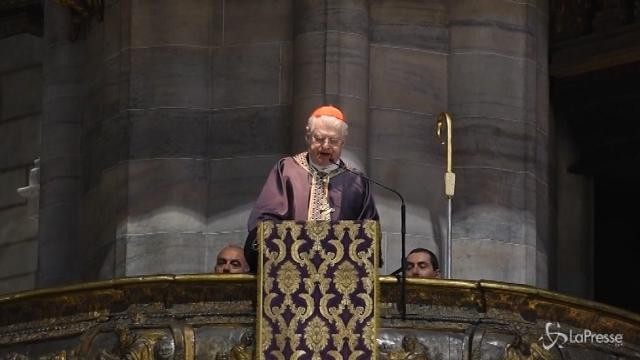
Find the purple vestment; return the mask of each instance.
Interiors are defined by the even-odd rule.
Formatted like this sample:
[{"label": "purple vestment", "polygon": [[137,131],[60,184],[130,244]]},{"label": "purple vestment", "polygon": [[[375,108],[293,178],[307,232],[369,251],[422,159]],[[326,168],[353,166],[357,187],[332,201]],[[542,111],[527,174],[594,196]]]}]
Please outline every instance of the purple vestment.
[{"label": "purple vestment", "polygon": [[[256,227],[258,222],[264,220],[291,220],[302,221],[311,220],[309,206],[314,178],[318,179],[318,172],[309,165],[306,152],[295,156],[281,159],[272,169],[265,183],[248,220],[248,227],[249,233],[245,245],[245,255],[253,271],[255,271],[257,256],[254,245],[256,234]],[[377,221],[379,217],[368,181],[356,174],[340,169],[328,173],[324,179],[328,179],[327,198],[331,221],[372,219]]]}]

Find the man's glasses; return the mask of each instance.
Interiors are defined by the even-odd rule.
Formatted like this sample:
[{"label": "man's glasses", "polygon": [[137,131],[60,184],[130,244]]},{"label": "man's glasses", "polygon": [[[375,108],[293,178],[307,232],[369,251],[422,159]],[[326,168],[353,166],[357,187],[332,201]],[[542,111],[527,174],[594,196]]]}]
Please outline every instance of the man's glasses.
[{"label": "man's glasses", "polygon": [[344,141],[344,139],[340,138],[321,136],[317,134],[312,134],[311,137],[312,141],[319,144],[323,144],[328,141],[329,145],[333,146],[337,146],[342,144]]}]

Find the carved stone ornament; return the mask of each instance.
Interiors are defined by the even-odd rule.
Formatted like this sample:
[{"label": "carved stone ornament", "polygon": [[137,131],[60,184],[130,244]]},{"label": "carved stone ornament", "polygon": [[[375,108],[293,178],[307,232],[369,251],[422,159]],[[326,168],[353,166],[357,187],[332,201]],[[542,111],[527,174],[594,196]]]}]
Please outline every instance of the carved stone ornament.
[{"label": "carved stone ornament", "polygon": [[231,360],[246,360],[253,359],[254,334],[252,330],[248,330],[242,333],[239,343],[238,343],[232,347],[229,354]]},{"label": "carved stone ornament", "polygon": [[34,159],[34,167],[30,171],[29,178],[29,182],[28,186],[19,188],[17,190],[18,194],[23,197],[27,199],[27,205],[28,215],[30,219],[37,220],[39,212],[39,201],[40,179],[40,159]]},{"label": "carved stone ornament", "polygon": [[120,359],[133,360],[144,360],[167,359],[173,358],[175,347],[173,340],[166,335],[165,332],[157,330],[145,330],[137,332],[133,332],[127,327],[120,327],[115,330],[118,337],[118,343],[112,351],[102,350],[98,356],[98,360],[116,360]]},{"label": "carved stone ornament", "polygon": [[420,342],[415,335],[403,335],[401,348],[384,349],[381,350],[382,355],[382,359],[395,360],[429,360],[428,353],[428,347]]},{"label": "carved stone ornament", "polygon": [[505,348],[504,360],[559,360],[560,358],[556,353],[546,349],[535,339],[530,335],[524,335],[516,334],[511,342]]}]

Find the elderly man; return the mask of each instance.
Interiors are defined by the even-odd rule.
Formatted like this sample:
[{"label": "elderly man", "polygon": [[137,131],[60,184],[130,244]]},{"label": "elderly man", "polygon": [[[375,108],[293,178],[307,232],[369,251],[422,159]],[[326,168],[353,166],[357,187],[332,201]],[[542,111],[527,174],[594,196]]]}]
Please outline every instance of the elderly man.
[{"label": "elderly man", "polygon": [[235,245],[227,245],[218,253],[214,270],[215,273],[247,273],[250,269],[244,255],[244,251],[242,247]]},{"label": "elderly man", "polygon": [[296,220],[300,221],[313,220],[346,220],[379,219],[379,217],[368,182],[360,176],[343,169],[344,164],[340,158],[348,131],[347,120],[341,111],[333,106],[321,106],[312,112],[307,124],[305,137],[308,147],[306,151],[299,154],[281,159],[270,172],[248,221],[249,235],[245,244],[245,255],[253,271],[257,263],[257,256],[255,239],[257,222],[264,220]]},{"label": "elderly man", "polygon": [[411,277],[436,278],[440,278],[440,273],[438,260],[435,254],[430,250],[423,248],[416,248],[409,253],[406,259],[406,268],[405,272],[406,276]]}]

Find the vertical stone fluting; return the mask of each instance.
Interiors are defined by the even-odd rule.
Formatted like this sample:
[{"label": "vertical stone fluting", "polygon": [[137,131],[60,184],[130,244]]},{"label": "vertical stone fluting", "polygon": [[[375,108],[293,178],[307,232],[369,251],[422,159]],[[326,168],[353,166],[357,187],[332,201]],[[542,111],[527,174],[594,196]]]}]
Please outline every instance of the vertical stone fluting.
[{"label": "vertical stone fluting", "polygon": [[78,227],[80,184],[80,151],[81,123],[86,92],[83,74],[87,59],[86,39],[81,38],[74,42],[69,41],[70,14],[68,9],[53,2],[45,2],[44,79],[44,88],[41,155],[41,180],[38,250],[38,267],[37,286],[42,287],[65,284],[82,280],[82,269],[85,264],[79,250],[80,243]]},{"label": "vertical stone fluting", "polygon": [[[435,132],[435,120],[438,113],[447,110],[447,64],[448,38],[446,1],[405,2],[393,1],[371,1],[371,33],[370,88],[369,161],[372,176],[387,185],[398,190],[407,201],[406,247],[407,252],[416,247],[427,247],[437,254],[446,230],[446,204],[443,193],[444,148],[437,143]],[[394,194],[376,187],[376,198],[381,217],[383,236],[384,272],[390,272],[399,268],[401,261],[401,227],[400,202]]]},{"label": "vertical stone fluting", "polygon": [[211,107],[209,133],[207,138],[208,178],[207,226],[205,234],[209,253],[204,269],[213,270],[217,251],[227,243],[243,245],[246,234],[246,225],[249,214],[271,167],[283,156],[291,153],[290,120],[292,70],[292,9],[294,2],[287,0],[263,1],[239,0],[216,1],[215,20],[211,24]]},{"label": "vertical stone fluting", "polygon": [[[212,270],[216,251],[229,242],[243,243],[246,219],[269,169],[279,157],[306,149],[303,132],[311,109],[328,102],[343,107],[350,125],[350,135],[344,151],[344,158],[376,179],[400,191],[407,200],[407,250],[420,246],[439,251],[446,236],[446,200],[443,194],[444,148],[435,138],[435,117],[444,110],[454,113],[454,169],[458,180],[454,205],[454,277],[492,279],[546,286],[549,249],[548,145],[547,2],[478,1],[288,0],[257,2],[247,0],[131,1],[106,1],[103,22],[93,21],[75,42],[68,42],[68,9],[46,1],[47,14],[40,226],[40,285],[139,274],[200,272]],[[400,266],[400,204],[394,195],[374,186],[382,223],[385,274]]]},{"label": "vertical stone fluting", "polygon": [[5,293],[32,289],[36,284],[38,252],[39,180],[40,132],[42,119],[43,79],[43,41],[41,37],[25,33],[0,37],[0,106],[0,293]]},{"label": "vertical stone fluting", "polygon": [[106,1],[104,22],[89,27],[92,83],[90,94],[91,109],[84,118],[84,177],[82,230],[88,239],[86,277],[91,279],[157,273],[191,273],[212,271],[217,251],[228,243],[242,244],[246,233],[246,219],[260,185],[277,159],[290,150],[289,125],[291,42],[291,2],[282,0],[263,4],[243,0],[135,1]]},{"label": "vertical stone fluting", "polygon": [[294,151],[299,151],[305,148],[304,131],[309,114],[316,107],[323,104],[334,104],[340,107],[344,112],[349,124],[349,136],[343,152],[343,158],[360,169],[366,169],[368,106],[368,71],[369,65],[368,10],[366,1],[342,0],[310,1],[295,1],[294,32],[294,63],[293,130],[292,135]]},{"label": "vertical stone fluting", "polygon": [[502,1],[459,1],[450,4],[449,108],[455,115],[457,192],[454,203],[454,259],[453,276],[462,278],[477,279],[483,278],[545,286],[547,281],[548,221],[548,103],[546,49],[546,2],[525,3]]}]

